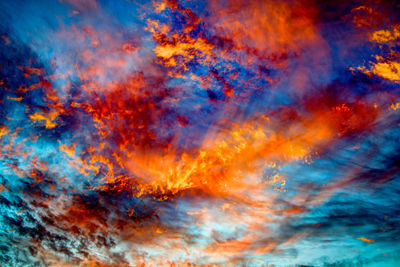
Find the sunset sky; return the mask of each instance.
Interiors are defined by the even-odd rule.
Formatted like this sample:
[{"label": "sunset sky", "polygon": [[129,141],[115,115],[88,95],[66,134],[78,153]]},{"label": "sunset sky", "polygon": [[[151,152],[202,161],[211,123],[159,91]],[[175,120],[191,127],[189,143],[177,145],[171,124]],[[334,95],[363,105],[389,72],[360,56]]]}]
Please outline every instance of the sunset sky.
[{"label": "sunset sky", "polygon": [[0,8],[0,266],[126,267],[135,266],[400,266],[400,5],[398,1],[362,0],[339,1],[295,0],[213,0],[197,1],[157,0],[1,0]]}]

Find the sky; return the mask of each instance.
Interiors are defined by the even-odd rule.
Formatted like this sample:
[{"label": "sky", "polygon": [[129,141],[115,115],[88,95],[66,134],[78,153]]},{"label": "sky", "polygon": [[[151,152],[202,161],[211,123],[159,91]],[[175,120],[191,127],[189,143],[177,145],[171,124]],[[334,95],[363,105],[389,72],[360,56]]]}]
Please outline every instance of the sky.
[{"label": "sky", "polygon": [[400,4],[396,1],[372,0],[331,1],[303,0],[207,0],[201,1],[145,0],[2,0],[0,7],[0,266],[88,266],[92,267],[173,266],[400,266]]}]

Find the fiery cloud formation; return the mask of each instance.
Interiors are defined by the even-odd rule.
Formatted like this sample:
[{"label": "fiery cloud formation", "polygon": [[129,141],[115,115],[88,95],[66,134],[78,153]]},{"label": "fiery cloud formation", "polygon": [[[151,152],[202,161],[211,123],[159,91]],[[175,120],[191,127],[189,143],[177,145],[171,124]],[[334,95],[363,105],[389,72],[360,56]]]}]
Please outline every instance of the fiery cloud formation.
[{"label": "fiery cloud formation", "polygon": [[400,6],[391,1],[315,1],[311,0],[265,1],[98,1],[61,0],[57,1],[1,1],[0,46],[0,171],[0,260],[1,266],[340,266],[344,265],[395,266],[400,265],[399,218],[400,126]]}]

